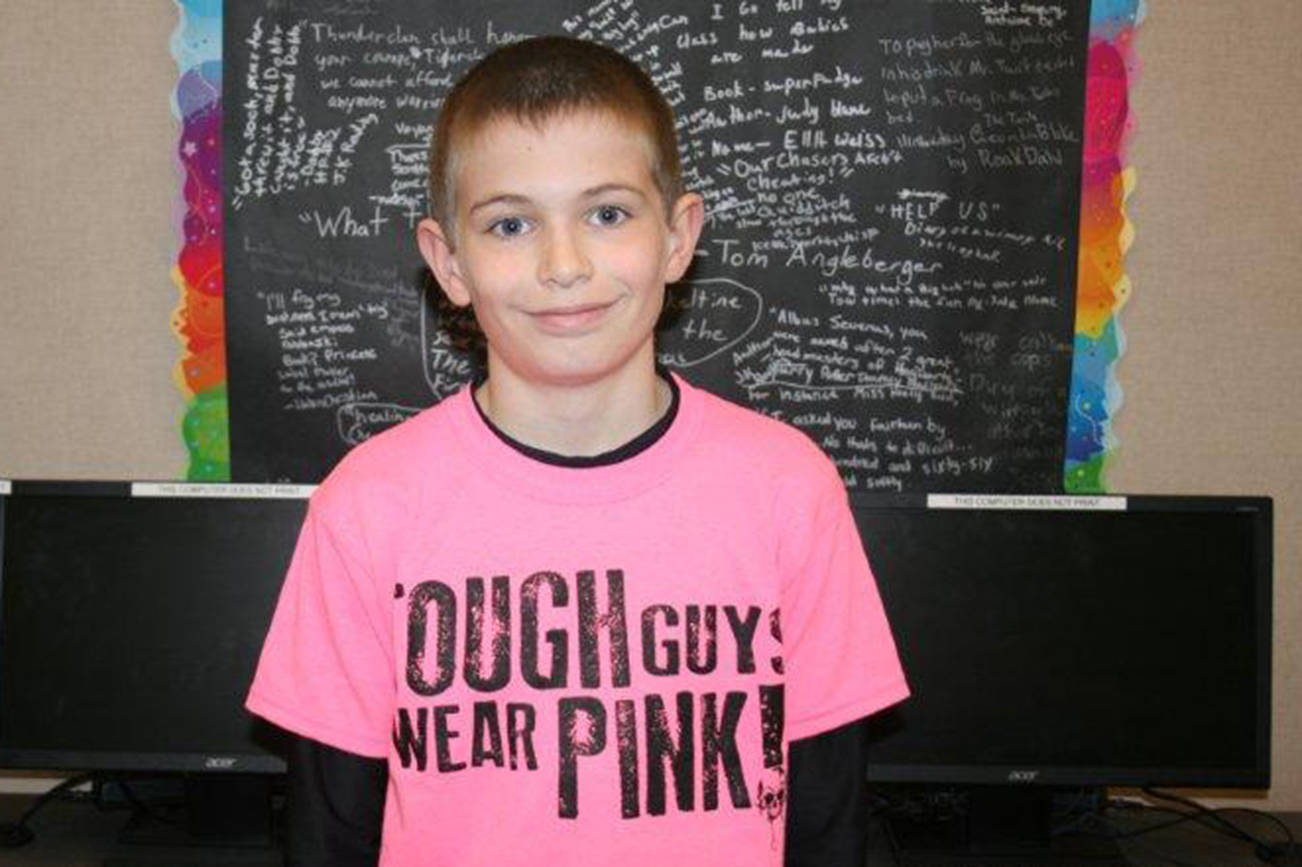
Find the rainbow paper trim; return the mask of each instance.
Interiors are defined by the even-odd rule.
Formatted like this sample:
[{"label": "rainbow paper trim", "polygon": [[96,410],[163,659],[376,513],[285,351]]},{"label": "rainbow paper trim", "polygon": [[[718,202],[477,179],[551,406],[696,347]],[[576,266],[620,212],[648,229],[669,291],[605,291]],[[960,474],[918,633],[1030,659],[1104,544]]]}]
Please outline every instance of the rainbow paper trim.
[{"label": "rainbow paper trim", "polygon": [[230,473],[223,294],[222,105],[222,0],[176,0],[181,19],[169,43],[181,76],[173,95],[172,109],[182,128],[177,152],[184,175],[181,226],[183,242],[172,276],[181,300],[172,318],[172,328],[186,352],[172,374],[177,386],[188,398],[181,431],[190,457],[186,478],[192,481],[229,481]]},{"label": "rainbow paper trim", "polygon": [[1122,404],[1122,393],[1115,377],[1115,367],[1126,345],[1116,316],[1131,294],[1131,285],[1123,269],[1124,256],[1133,241],[1134,231],[1124,207],[1135,185],[1135,170],[1125,165],[1125,149],[1134,127],[1129,108],[1129,86],[1139,69],[1133,48],[1134,33],[1146,14],[1144,0],[1093,0],[1088,54],[1075,338],[1068,416],[1064,487],[1067,493],[1101,493],[1106,491],[1105,469],[1117,446],[1110,423]]}]

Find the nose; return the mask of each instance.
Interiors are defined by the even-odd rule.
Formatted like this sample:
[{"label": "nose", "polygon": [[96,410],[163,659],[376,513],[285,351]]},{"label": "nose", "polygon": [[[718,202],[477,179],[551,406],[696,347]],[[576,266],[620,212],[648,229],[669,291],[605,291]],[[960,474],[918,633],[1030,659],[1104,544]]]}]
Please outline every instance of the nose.
[{"label": "nose", "polygon": [[591,262],[584,249],[582,240],[575,231],[567,227],[552,226],[547,229],[539,262],[539,279],[543,284],[559,288],[567,288],[582,282],[592,275]]}]

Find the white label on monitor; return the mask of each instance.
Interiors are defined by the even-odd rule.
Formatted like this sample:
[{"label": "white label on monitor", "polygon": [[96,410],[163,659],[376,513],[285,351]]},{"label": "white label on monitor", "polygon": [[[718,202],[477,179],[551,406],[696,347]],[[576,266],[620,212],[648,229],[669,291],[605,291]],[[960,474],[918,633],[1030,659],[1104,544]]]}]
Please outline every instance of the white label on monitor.
[{"label": "white label on monitor", "polygon": [[8,495],[12,493],[12,486],[9,480],[0,479],[0,495]]},{"label": "white label on monitor", "polygon": [[928,494],[927,507],[933,509],[1002,509],[1088,511],[1125,511],[1128,498],[1115,496],[1019,495],[976,494]]},{"label": "white label on monitor", "polygon": [[133,483],[131,491],[133,497],[167,497],[301,499],[309,498],[316,488],[311,485],[276,484],[206,483]]}]

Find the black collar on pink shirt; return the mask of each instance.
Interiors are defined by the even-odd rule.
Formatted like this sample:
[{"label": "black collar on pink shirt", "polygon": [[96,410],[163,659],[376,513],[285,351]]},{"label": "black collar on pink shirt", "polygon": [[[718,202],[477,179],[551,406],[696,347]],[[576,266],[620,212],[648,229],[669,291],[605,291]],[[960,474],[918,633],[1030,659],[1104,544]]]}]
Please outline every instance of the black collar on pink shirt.
[{"label": "black collar on pink shirt", "polygon": [[[495,425],[485,414],[473,397],[471,401],[485,424],[496,436],[513,449],[530,458],[550,465],[575,468],[588,468],[612,465],[629,459],[648,449],[664,435],[671,426],[677,414],[680,402],[680,391],[677,384],[664,368],[657,365],[657,373],[668,385],[671,391],[670,405],[663,415],[649,428],[631,440],[611,450],[592,456],[567,456],[530,446],[511,437]],[[483,383],[484,379],[479,379],[472,386],[477,389]]]}]

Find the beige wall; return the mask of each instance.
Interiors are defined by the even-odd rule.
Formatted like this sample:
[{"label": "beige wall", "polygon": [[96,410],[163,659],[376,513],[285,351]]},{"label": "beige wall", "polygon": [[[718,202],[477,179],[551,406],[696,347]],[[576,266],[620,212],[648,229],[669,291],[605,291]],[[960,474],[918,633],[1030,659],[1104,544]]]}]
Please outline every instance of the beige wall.
[{"label": "beige wall", "polygon": [[1302,582],[1300,577],[1299,523],[1302,513],[1302,242],[1302,75],[1296,46],[1302,37],[1302,6],[1292,0],[1226,3],[1153,0],[1137,45],[1143,68],[1132,100],[1139,127],[1131,150],[1139,181],[1129,210],[1138,233],[1126,266],[1136,288],[1120,319],[1129,344],[1117,373],[1125,398],[1115,429],[1121,445],[1108,482],[1112,490],[1163,493],[1253,493],[1275,497],[1274,784],[1267,804],[1302,811]]},{"label": "beige wall", "polygon": [[178,15],[169,0],[95,0],[73,3],[0,0],[0,300],[0,477],[177,478],[185,474],[186,457],[178,429],[184,401],[169,379],[181,351],[167,324],[179,298],[169,276],[178,251],[176,129],[168,103],[178,75],[167,46]]},{"label": "beige wall", "polygon": [[[1265,806],[1302,810],[1302,605],[1298,546],[1302,499],[1302,405],[1299,392],[1302,261],[1302,180],[1297,149],[1302,141],[1302,70],[1295,49],[1302,36],[1302,4],[1287,0],[1231,4],[1150,0],[1150,17],[1138,40],[1144,71],[1133,98],[1139,127],[1132,151],[1140,182],[1130,208],[1139,235],[1128,262],[1136,293],[1120,319],[1130,345],[1118,372],[1126,402],[1118,417],[1119,455],[1109,476],[1111,489],[1124,492],[1269,494],[1277,500],[1274,786]],[[100,0],[75,4],[4,0],[0,4],[0,396],[0,477],[177,478],[185,472],[178,430],[182,402],[169,377],[180,351],[166,326],[177,299],[168,271],[176,253],[176,132],[167,103],[177,73],[166,47],[177,16],[169,0]]]}]

